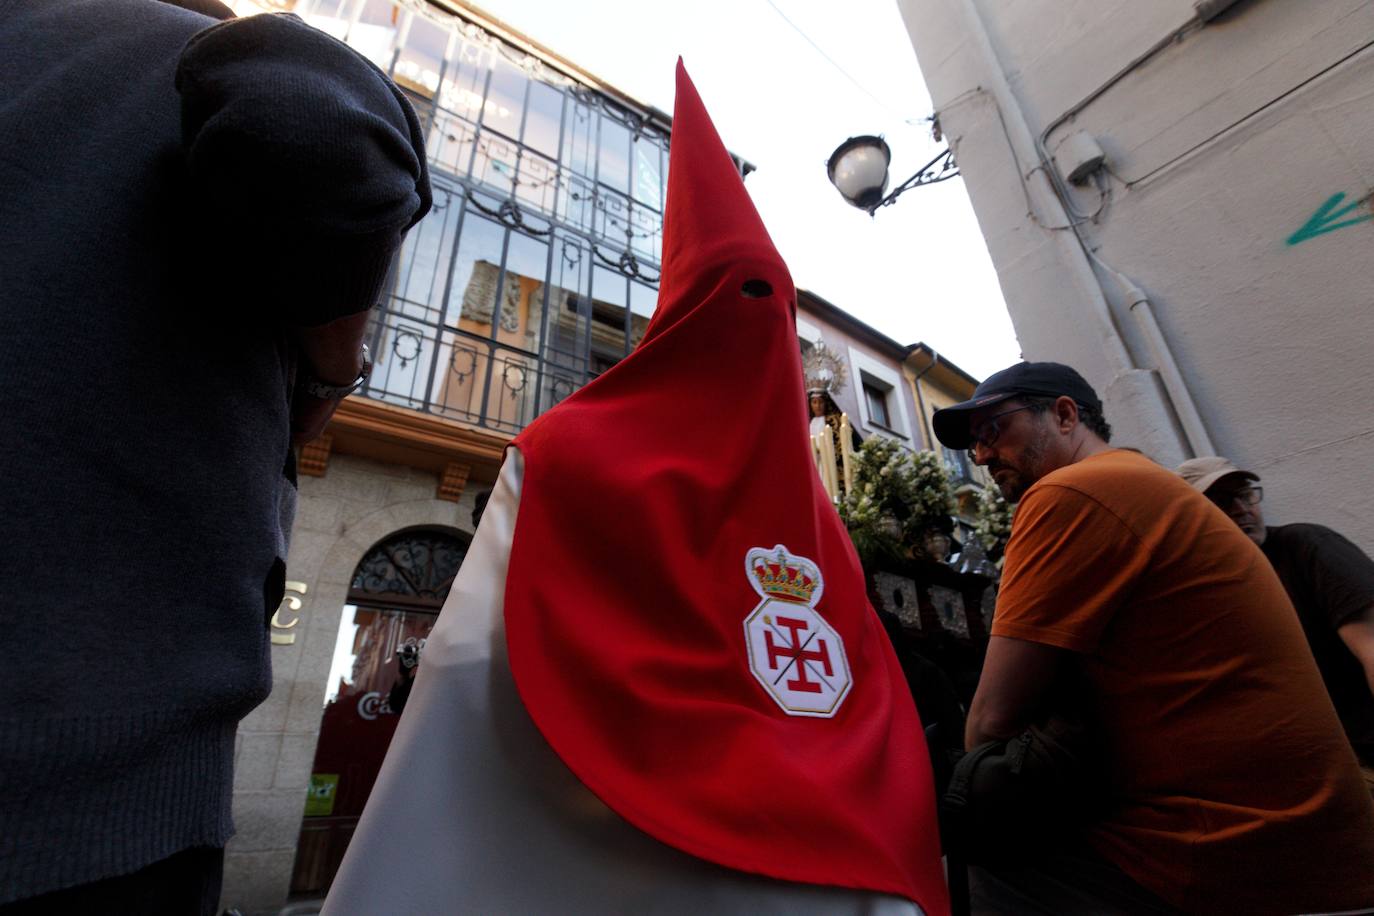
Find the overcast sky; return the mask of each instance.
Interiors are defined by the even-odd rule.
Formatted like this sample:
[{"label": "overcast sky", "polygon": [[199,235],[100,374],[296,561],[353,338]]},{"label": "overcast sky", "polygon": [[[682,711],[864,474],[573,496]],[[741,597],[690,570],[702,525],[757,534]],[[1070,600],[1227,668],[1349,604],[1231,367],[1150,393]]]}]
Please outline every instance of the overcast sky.
[{"label": "overcast sky", "polygon": [[892,185],[901,182],[943,148],[929,137],[930,101],[895,0],[694,0],[690,3],[632,0],[474,0],[479,7],[634,98],[672,113],[675,61],[680,54],[726,145],[758,167],[745,184],[797,282],[905,345],[922,340],[975,376],[984,377],[1020,357],[995,274],[960,178],[909,191],[874,218],[845,204],[826,177],[825,163],[836,145],[853,134],[882,134],[893,150]]}]

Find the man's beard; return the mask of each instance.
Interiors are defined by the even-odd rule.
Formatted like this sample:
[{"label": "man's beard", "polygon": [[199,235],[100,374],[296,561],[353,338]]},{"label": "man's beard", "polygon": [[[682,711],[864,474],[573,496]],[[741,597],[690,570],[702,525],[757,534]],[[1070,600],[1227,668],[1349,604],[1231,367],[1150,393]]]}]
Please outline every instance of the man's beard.
[{"label": "man's beard", "polygon": [[1018,501],[1030,487],[1044,475],[1045,458],[1050,439],[1050,431],[1042,425],[1037,424],[1034,434],[1023,448],[1017,467],[999,462],[990,463],[989,471],[994,474],[999,470],[1005,469],[1012,473],[994,479],[1004,498],[1013,503]]}]

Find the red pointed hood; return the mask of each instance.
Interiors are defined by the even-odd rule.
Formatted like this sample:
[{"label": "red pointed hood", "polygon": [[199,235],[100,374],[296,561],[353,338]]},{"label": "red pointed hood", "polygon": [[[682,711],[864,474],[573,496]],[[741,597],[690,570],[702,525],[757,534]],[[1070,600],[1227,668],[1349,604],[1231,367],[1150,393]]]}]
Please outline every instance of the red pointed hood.
[{"label": "red pointed hood", "polygon": [[700,137],[704,142],[671,144],[667,199],[664,226],[664,247],[658,308],[644,336],[646,341],[681,318],[702,300],[691,295],[696,286],[709,282],[726,266],[752,263],[760,280],[778,286],[774,291],[784,301],[793,303],[795,296],[791,278],[748,195],[734,161],[720,141],[713,124],[680,58],[676,70],[676,95],[672,137]]},{"label": "red pointed hood", "polygon": [[915,899],[930,915],[947,911],[928,761],[918,718],[896,659],[866,596],[863,574],[846,532],[821,486],[810,454],[792,282],[679,61],[660,298],[640,347],[605,374],[535,421],[514,443],[525,455],[525,476],[510,558],[505,605],[509,658],[519,693],[541,733],[579,779],[626,820],[671,846],[724,866],[784,880],[880,891]]}]

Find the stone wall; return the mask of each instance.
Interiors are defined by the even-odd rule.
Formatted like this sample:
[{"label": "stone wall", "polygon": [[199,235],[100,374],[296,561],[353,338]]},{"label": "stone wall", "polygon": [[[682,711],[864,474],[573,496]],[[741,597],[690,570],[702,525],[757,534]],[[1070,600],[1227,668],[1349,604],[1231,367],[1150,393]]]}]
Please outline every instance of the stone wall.
[{"label": "stone wall", "polygon": [[236,743],[234,811],[237,832],[226,849],[224,888],[221,907],[236,907],[249,916],[277,913],[286,903],[329,673],[345,599],[355,567],[370,547],[397,531],[418,526],[437,526],[472,533],[473,497],[488,487],[471,484],[457,503],[436,499],[437,474],[343,455],[332,456],[324,477],[301,477],[299,509],[293,529],[287,579],[304,587],[298,609],[282,607],[272,633],[293,642],[272,645],[273,687],[270,696],[241,723]]}]

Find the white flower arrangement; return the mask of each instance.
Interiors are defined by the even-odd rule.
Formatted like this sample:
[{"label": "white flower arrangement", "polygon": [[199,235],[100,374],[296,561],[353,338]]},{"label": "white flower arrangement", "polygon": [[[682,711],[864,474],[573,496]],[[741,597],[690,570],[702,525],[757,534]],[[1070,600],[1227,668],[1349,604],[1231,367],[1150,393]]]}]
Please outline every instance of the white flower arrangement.
[{"label": "white flower arrangement", "polygon": [[862,560],[867,564],[885,557],[899,559],[907,555],[907,548],[928,524],[953,512],[955,503],[949,474],[942,460],[931,451],[911,452],[892,440],[876,436],[865,441],[854,456],[854,485],[839,508]]},{"label": "white flower arrangement", "polygon": [[1014,509],[1014,505],[1008,502],[994,486],[982,490],[978,497],[974,533],[991,558],[999,557],[1004,550],[1011,533]]}]

